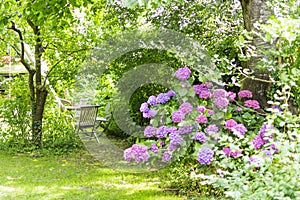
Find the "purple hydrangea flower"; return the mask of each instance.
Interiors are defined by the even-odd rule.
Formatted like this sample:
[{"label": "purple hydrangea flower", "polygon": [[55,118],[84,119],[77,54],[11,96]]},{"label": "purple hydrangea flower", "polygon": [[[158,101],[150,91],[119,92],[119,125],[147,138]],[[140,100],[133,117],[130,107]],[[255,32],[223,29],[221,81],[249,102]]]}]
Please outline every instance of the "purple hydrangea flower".
[{"label": "purple hydrangea flower", "polygon": [[229,97],[229,101],[232,102],[234,101],[236,97],[236,93],[229,91],[228,93],[227,91],[227,96],[225,97]]},{"label": "purple hydrangea flower", "polygon": [[260,108],[259,102],[255,100],[248,100],[244,102],[244,106],[247,107],[255,109],[255,110]]},{"label": "purple hydrangea flower", "polygon": [[152,126],[147,126],[144,130],[144,136],[148,138],[150,138],[154,136],[155,136],[156,130],[156,128]]},{"label": "purple hydrangea flower", "polygon": [[238,95],[240,98],[252,98],[252,92],[248,90],[243,90],[239,92]]},{"label": "purple hydrangea flower", "polygon": [[211,95],[210,91],[202,91],[199,95],[200,98],[206,99],[211,97]]},{"label": "purple hydrangea flower", "polygon": [[203,84],[198,85],[200,84],[194,85],[194,90],[195,94],[198,94],[199,95],[203,92],[209,92],[210,95],[209,89],[210,85],[209,83],[201,83]]},{"label": "purple hydrangea flower", "polygon": [[177,133],[177,128],[174,126],[173,126],[169,128],[169,133]]},{"label": "purple hydrangea flower", "polygon": [[151,110],[150,108],[149,112],[143,112],[143,118],[152,118],[156,116],[158,111],[156,110]]},{"label": "purple hydrangea flower", "polygon": [[244,136],[246,131],[247,131],[246,127],[242,124],[238,124],[233,127],[232,128],[233,134],[238,137],[240,137]]},{"label": "purple hydrangea flower", "polygon": [[176,111],[172,113],[172,121],[176,123],[178,123],[182,121],[185,117],[185,115],[180,111]]},{"label": "purple hydrangea flower", "polygon": [[256,135],[252,141],[253,144],[255,149],[256,149],[256,150],[261,148],[265,143],[265,139],[264,141],[260,135],[257,135],[257,137]]},{"label": "purple hydrangea flower", "polygon": [[131,162],[133,159],[132,155],[131,148],[128,148],[124,150],[124,159],[129,162]]},{"label": "purple hydrangea flower", "polygon": [[156,154],[158,153],[158,148],[156,144],[152,144],[150,148],[150,150]]},{"label": "purple hydrangea flower", "polygon": [[210,164],[213,158],[214,154],[214,152],[210,149],[205,147],[200,149],[199,149],[197,161],[201,164],[206,164],[206,165]]},{"label": "purple hydrangea flower", "polygon": [[203,132],[197,132],[194,137],[194,140],[196,140],[202,143],[205,143],[207,139],[205,133]]},{"label": "purple hydrangea flower", "polygon": [[223,146],[222,151],[225,153],[226,157],[230,156],[231,150],[229,147],[224,147]]},{"label": "purple hydrangea flower", "polygon": [[196,118],[196,122],[200,124],[204,124],[207,123],[208,120],[206,116],[204,115],[200,115]]},{"label": "purple hydrangea flower", "polygon": [[[260,129],[259,134],[262,138],[265,138],[265,134],[266,132],[274,129],[275,128],[271,125],[265,124],[264,123]],[[271,138],[273,137],[273,134],[267,137]]]},{"label": "purple hydrangea flower", "polygon": [[218,128],[215,124],[210,124],[212,125],[207,126],[206,131],[206,133],[210,134],[214,133],[218,133],[219,129]]},{"label": "purple hydrangea flower", "polygon": [[169,137],[170,141],[170,143],[171,143],[178,146],[179,145],[182,143],[183,139],[178,133],[171,133]]},{"label": "purple hydrangea flower", "polygon": [[147,102],[149,105],[156,106],[157,105],[156,102],[156,96],[152,95],[148,98]]},{"label": "purple hydrangea flower", "polygon": [[179,134],[175,133],[171,133],[169,137],[170,139],[169,150],[173,150],[172,151],[176,150],[177,147],[180,146],[183,141],[183,139]]},{"label": "purple hydrangea flower", "polygon": [[193,126],[183,126],[179,128],[178,133],[181,134],[187,134],[191,132],[192,132],[193,128]]},{"label": "purple hydrangea flower", "polygon": [[229,103],[227,99],[225,98],[217,98],[215,99],[214,99],[213,103],[216,107],[220,109],[227,108]]},{"label": "purple hydrangea flower", "polygon": [[157,96],[156,101],[156,103],[163,104],[164,104],[170,100],[170,96],[169,96],[165,93],[161,93]]},{"label": "purple hydrangea flower", "polygon": [[172,97],[176,95],[175,91],[171,90],[166,93],[169,97]]},{"label": "purple hydrangea flower", "polygon": [[177,146],[171,143],[170,143],[168,147],[168,150],[173,151],[175,151],[177,148]]},{"label": "purple hydrangea flower", "polygon": [[227,96],[227,92],[223,89],[218,89],[214,90],[214,91],[212,96],[216,98],[226,98]]},{"label": "purple hydrangea flower", "polygon": [[162,160],[165,162],[168,162],[170,160],[172,156],[171,152],[164,152],[162,156]]},{"label": "purple hydrangea flower", "polygon": [[131,147],[131,151],[133,154],[137,163],[139,163],[143,161],[148,161],[148,160],[150,156],[148,152],[148,147],[143,145],[135,144]]},{"label": "purple hydrangea flower", "polygon": [[238,124],[234,119],[230,119],[225,122],[225,126],[228,130],[232,131],[232,128]]},{"label": "purple hydrangea flower", "polygon": [[149,112],[150,108],[149,110],[148,103],[144,102],[146,103],[142,103],[140,107],[140,112],[145,112],[145,113]]},{"label": "purple hydrangea flower", "polygon": [[165,138],[169,132],[169,128],[166,126],[162,126],[157,129],[156,134],[157,138]]},{"label": "purple hydrangea flower", "polygon": [[204,113],[206,109],[205,106],[198,106],[197,109],[198,112]]},{"label": "purple hydrangea flower", "polygon": [[209,109],[208,113],[209,115],[213,115],[215,113],[214,110],[210,109]]},{"label": "purple hydrangea flower", "polygon": [[184,68],[179,68],[174,74],[175,77],[180,80],[187,80],[190,76],[191,72],[189,68],[187,67],[182,67]]},{"label": "purple hydrangea flower", "polygon": [[147,147],[143,145],[135,144],[130,148],[126,149],[124,152],[124,157],[127,161],[131,162],[134,157],[136,161],[138,163],[139,163],[143,161],[148,161],[148,160],[150,156],[148,152],[148,147]]},{"label": "purple hydrangea flower", "polygon": [[193,108],[193,107],[190,103],[186,102],[182,104],[181,104],[179,108],[179,112],[180,111],[185,115],[191,112],[192,112]]}]

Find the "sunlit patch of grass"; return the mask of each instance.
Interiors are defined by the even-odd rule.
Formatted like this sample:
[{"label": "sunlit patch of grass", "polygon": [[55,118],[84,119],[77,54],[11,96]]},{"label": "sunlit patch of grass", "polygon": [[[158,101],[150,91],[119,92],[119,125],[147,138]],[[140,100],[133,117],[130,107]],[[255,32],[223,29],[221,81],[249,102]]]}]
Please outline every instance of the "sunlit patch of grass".
[{"label": "sunlit patch of grass", "polygon": [[173,194],[166,192],[161,188],[162,184],[159,172],[137,173],[120,172],[106,167],[98,161],[87,155],[78,153],[73,155],[57,157],[53,156],[35,158],[29,155],[19,154],[21,155],[9,155],[0,152],[0,199],[22,199],[39,200],[46,199],[97,199],[102,200],[116,199],[120,200],[125,199],[136,200],[159,199],[163,200],[170,199],[183,199]]}]

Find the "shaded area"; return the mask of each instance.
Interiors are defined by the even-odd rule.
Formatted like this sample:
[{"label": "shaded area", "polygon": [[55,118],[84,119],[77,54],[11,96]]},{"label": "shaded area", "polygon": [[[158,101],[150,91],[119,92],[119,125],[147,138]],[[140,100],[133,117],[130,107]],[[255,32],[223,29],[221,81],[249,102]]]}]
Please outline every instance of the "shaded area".
[{"label": "shaded area", "polygon": [[0,160],[1,164],[0,169],[0,199],[73,199],[155,199],[183,199],[164,191],[160,188],[161,180],[160,174],[156,173],[145,173],[141,174],[121,172],[104,167],[102,163],[94,159],[85,152],[63,157],[56,157],[52,156],[46,157],[36,158],[25,155],[10,156],[0,152]]}]

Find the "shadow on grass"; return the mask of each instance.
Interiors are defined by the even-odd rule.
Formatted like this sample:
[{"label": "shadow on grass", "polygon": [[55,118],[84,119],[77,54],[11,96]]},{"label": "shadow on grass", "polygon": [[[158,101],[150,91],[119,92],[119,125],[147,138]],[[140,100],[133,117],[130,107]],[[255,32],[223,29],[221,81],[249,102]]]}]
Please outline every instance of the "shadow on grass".
[{"label": "shadow on grass", "polygon": [[67,156],[59,157],[50,156],[48,157],[34,158],[24,154],[18,155],[7,155],[0,152],[0,199],[28,199],[32,200],[39,199],[89,199],[104,200],[115,199],[119,200],[124,199],[135,199],[139,200],[156,199],[183,199],[173,194],[166,192],[161,188],[163,176],[162,172],[132,173],[117,171],[106,167],[100,162],[94,159],[89,155],[85,153],[79,153]]}]

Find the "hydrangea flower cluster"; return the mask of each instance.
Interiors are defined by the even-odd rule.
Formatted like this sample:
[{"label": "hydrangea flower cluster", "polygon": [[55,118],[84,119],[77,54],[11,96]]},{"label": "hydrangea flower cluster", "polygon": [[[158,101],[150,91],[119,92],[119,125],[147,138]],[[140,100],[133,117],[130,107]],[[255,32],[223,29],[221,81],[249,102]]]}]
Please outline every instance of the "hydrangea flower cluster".
[{"label": "hydrangea flower cluster", "polygon": [[242,138],[245,134],[247,130],[247,128],[242,124],[238,124],[234,119],[230,119],[225,122],[225,127],[230,131],[236,136],[240,138]]},{"label": "hydrangea flower cluster", "polygon": [[185,68],[180,68],[176,71],[174,75],[177,79],[182,80],[187,80],[190,76],[191,72],[189,68],[187,67],[183,67]]},{"label": "hydrangea flower cluster", "polygon": [[252,92],[248,90],[243,90],[239,92],[238,93],[238,97],[243,98],[252,98]]},{"label": "hydrangea flower cluster", "polygon": [[172,151],[176,150],[178,146],[180,146],[183,141],[183,139],[179,134],[175,132],[176,133],[171,133],[169,137],[170,139],[170,141],[168,149]]},{"label": "hydrangea flower cluster", "polygon": [[150,138],[155,136],[156,132],[156,128],[152,126],[147,126],[144,130],[144,135],[146,138]]},{"label": "hydrangea flower cluster", "polygon": [[196,140],[202,143],[205,143],[207,139],[205,133],[203,132],[196,132],[195,137],[194,135],[194,140]]},{"label": "hydrangea flower cluster", "polygon": [[186,118],[185,117],[186,115],[193,111],[193,105],[187,102],[183,102],[185,103],[181,104],[178,110],[179,111],[174,111],[172,114],[172,120],[174,123],[178,123],[182,121],[182,120]]},{"label": "hydrangea flower cluster", "polygon": [[223,146],[222,151],[225,153],[226,157],[230,157],[228,156],[235,158],[241,156],[242,156],[242,152],[240,151],[233,151],[228,147],[224,147]]},{"label": "hydrangea flower cluster", "polygon": [[260,108],[259,102],[255,100],[248,100],[244,102],[244,106],[246,107],[255,109],[255,110]]},{"label": "hydrangea flower cluster", "polygon": [[209,83],[201,83],[203,84],[195,85],[194,84],[194,88],[193,86],[195,94],[199,95],[200,98],[206,99],[211,97],[212,96],[210,90],[209,91],[210,85]]},{"label": "hydrangea flower cluster", "polygon": [[157,110],[151,109],[150,110],[149,106],[157,106],[157,104],[164,104],[168,102],[171,98],[171,97],[175,96],[176,93],[172,90],[171,90],[166,93],[160,93],[157,97],[153,95],[152,95],[148,98],[147,102],[142,103],[140,107],[140,112],[142,112],[143,117],[146,118],[154,118],[157,114]]},{"label": "hydrangea flower cluster", "polygon": [[[263,124],[260,130],[258,135],[256,135],[252,141],[252,145],[253,144],[255,149],[257,150],[261,148],[261,147],[267,143],[269,143],[269,139],[273,138],[274,137],[273,134],[266,136],[266,133],[273,130],[274,128],[274,127],[267,124]],[[274,144],[272,144],[271,147],[276,153],[278,151]]]},{"label": "hydrangea flower cluster", "polygon": [[148,160],[150,156],[148,152],[148,147],[143,145],[135,144],[133,146],[129,148],[124,151],[124,156],[125,160],[130,161],[128,162],[133,161],[134,158],[138,164],[139,163],[144,162],[148,161]]},{"label": "hydrangea flower cluster", "polygon": [[200,148],[199,152],[198,153],[197,161],[201,164],[205,164],[207,165],[211,163],[214,155],[214,153],[210,148],[204,147],[205,148]]},{"label": "hydrangea flower cluster", "polygon": [[[193,92],[201,104],[199,105],[189,103],[188,98],[184,98],[185,102],[177,107],[170,103],[165,104],[172,100],[176,93],[172,90],[165,93],[161,93],[156,96],[152,95],[148,98],[147,102],[141,103],[140,110],[144,118],[151,118],[150,125],[146,126],[144,130],[144,135],[151,145],[148,147],[142,145],[134,146],[124,151],[124,158],[130,162],[136,160],[137,163],[146,162],[150,156],[155,156],[165,162],[169,162],[171,158],[176,159],[176,152],[180,152],[189,139],[193,140],[192,144],[201,145],[196,158],[199,163],[205,165],[209,165],[217,154],[210,148],[210,142],[216,142],[221,144],[216,146],[220,152],[224,153],[226,157],[236,158],[248,155],[243,146],[240,146],[242,140],[252,132],[247,133],[247,129],[245,125],[234,120],[231,116],[243,110],[242,107],[247,107],[255,110],[260,108],[259,103],[255,100],[247,99],[242,106],[236,100],[237,95],[240,99],[247,98],[252,98],[252,93],[247,90],[241,90],[238,94],[221,89],[213,89],[210,83],[205,82],[200,84],[193,85],[193,90],[189,92],[189,96]],[[272,135],[267,136],[267,133],[272,127],[264,125],[257,136],[252,140],[255,150],[260,149],[264,144],[268,143]],[[188,80],[191,75],[191,70],[187,67],[177,69],[174,75],[179,81],[179,86],[187,89],[192,88]],[[231,112],[224,125],[213,123],[211,120],[215,112],[227,112],[228,107],[234,105],[234,109],[229,110]],[[251,162],[256,164],[260,161],[254,155]],[[228,142],[235,142],[235,148],[230,148]],[[275,151],[277,150],[273,143],[270,147]],[[270,149],[264,149],[266,157]],[[227,137],[219,139],[223,135]],[[212,107],[218,108],[213,111]],[[229,140],[224,138],[231,138]]]}]

